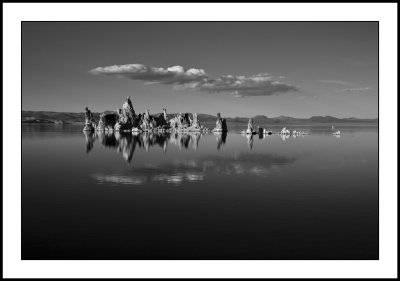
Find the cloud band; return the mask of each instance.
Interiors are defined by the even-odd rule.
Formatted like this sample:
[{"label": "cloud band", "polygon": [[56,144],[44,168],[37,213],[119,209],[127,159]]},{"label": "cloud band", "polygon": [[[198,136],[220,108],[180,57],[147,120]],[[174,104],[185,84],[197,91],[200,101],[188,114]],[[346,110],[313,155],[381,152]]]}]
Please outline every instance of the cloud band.
[{"label": "cloud band", "polygon": [[124,65],[117,65],[95,68],[89,71],[91,74],[100,75],[107,75],[127,78],[133,80],[143,81],[147,84],[166,84],[173,85],[178,89],[189,89],[214,93],[227,92],[237,97],[254,96],[269,96],[292,91],[299,92],[298,88],[287,83],[280,81],[281,77],[277,78],[267,73],[264,73],[251,76],[239,76],[225,75],[215,79],[209,77],[207,73],[202,69],[191,68],[186,70],[183,66],[174,66],[165,68],[161,67],[151,67],[140,64],[128,64]]}]

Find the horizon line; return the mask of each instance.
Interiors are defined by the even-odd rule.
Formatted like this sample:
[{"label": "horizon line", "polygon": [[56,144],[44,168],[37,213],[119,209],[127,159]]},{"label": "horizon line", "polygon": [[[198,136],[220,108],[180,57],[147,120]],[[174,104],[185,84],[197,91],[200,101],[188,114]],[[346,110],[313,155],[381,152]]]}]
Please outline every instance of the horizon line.
[{"label": "horizon line", "polygon": [[[273,118],[286,117],[298,119],[309,119],[313,117],[331,117],[339,119],[348,119],[352,118],[359,119],[379,119],[379,115],[378,117],[366,117],[368,118],[356,117],[352,116],[346,117],[338,117],[331,115],[313,115],[309,117],[297,117],[285,115],[281,115],[272,117],[268,117],[267,115],[263,114],[257,114],[253,116],[249,117],[243,116],[225,116],[221,113],[222,117],[229,118],[253,118],[259,116],[263,116],[269,118]],[[65,113],[80,113],[84,114],[84,111],[79,112],[69,111],[62,111],[42,110],[21,110],[21,112],[25,111],[38,112],[44,112]],[[106,110],[99,112],[94,112],[94,111],[91,113],[115,112],[117,112],[114,110]],[[198,114],[204,114],[213,116],[217,116],[209,113],[207,113],[195,112]],[[166,113],[169,114],[177,114],[180,112],[172,112],[170,113]],[[188,113],[193,114],[192,112],[181,112],[184,113]],[[158,114],[163,112],[157,112],[153,114]]]}]

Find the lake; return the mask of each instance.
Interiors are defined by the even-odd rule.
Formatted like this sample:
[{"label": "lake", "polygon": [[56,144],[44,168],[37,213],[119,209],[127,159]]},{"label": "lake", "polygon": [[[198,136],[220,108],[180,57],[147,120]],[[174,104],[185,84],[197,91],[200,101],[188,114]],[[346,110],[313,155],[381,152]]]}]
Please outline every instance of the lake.
[{"label": "lake", "polygon": [[[301,126],[301,130],[308,131],[310,135],[282,137],[278,135],[246,136],[239,134],[242,127],[228,126],[228,134],[180,134],[84,133],[81,126],[22,125],[22,259],[107,259],[160,260],[167,259],[256,260],[379,259],[378,198],[378,126],[364,126],[336,125],[335,130],[341,130],[341,137],[332,135],[331,124],[316,126]],[[279,132],[281,126],[271,128]]]}]

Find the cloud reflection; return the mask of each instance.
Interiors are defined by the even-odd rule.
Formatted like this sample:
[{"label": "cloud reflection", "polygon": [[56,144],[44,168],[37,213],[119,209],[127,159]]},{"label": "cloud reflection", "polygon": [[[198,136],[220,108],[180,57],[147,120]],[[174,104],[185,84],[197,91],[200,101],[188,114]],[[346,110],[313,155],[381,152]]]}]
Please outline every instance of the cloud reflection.
[{"label": "cloud reflection", "polygon": [[292,157],[281,156],[272,154],[259,154],[244,153],[236,155],[216,156],[211,155],[197,159],[177,159],[169,163],[159,164],[135,168],[131,171],[133,175],[121,175],[115,174],[107,175],[96,174],[92,176],[99,184],[107,182],[115,184],[141,185],[148,183],[162,183],[174,185],[180,185],[186,182],[197,182],[202,181],[209,177],[221,175],[233,175],[266,176],[270,173],[277,167],[294,163],[296,159]]}]

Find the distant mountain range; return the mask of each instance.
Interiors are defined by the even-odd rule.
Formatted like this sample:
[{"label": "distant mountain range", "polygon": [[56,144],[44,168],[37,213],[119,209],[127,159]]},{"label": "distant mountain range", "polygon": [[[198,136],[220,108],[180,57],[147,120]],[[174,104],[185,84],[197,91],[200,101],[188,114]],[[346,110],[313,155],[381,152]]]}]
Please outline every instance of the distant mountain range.
[{"label": "distant mountain range", "polygon": [[[297,118],[285,116],[273,117],[268,117],[264,115],[258,115],[253,117],[253,124],[302,124],[325,123],[378,123],[378,118],[372,119],[361,119],[352,117],[348,118],[338,118],[330,116],[313,116],[309,118]],[[49,124],[84,124],[84,113],[59,112],[45,111],[22,111],[22,123]],[[209,114],[198,114],[199,122],[210,123],[216,121],[217,117]],[[250,118],[245,117],[226,117],[227,123],[233,123],[246,124]],[[94,119],[98,122],[100,113],[93,113]],[[173,117],[178,113],[172,113],[168,114],[169,119]]]}]

